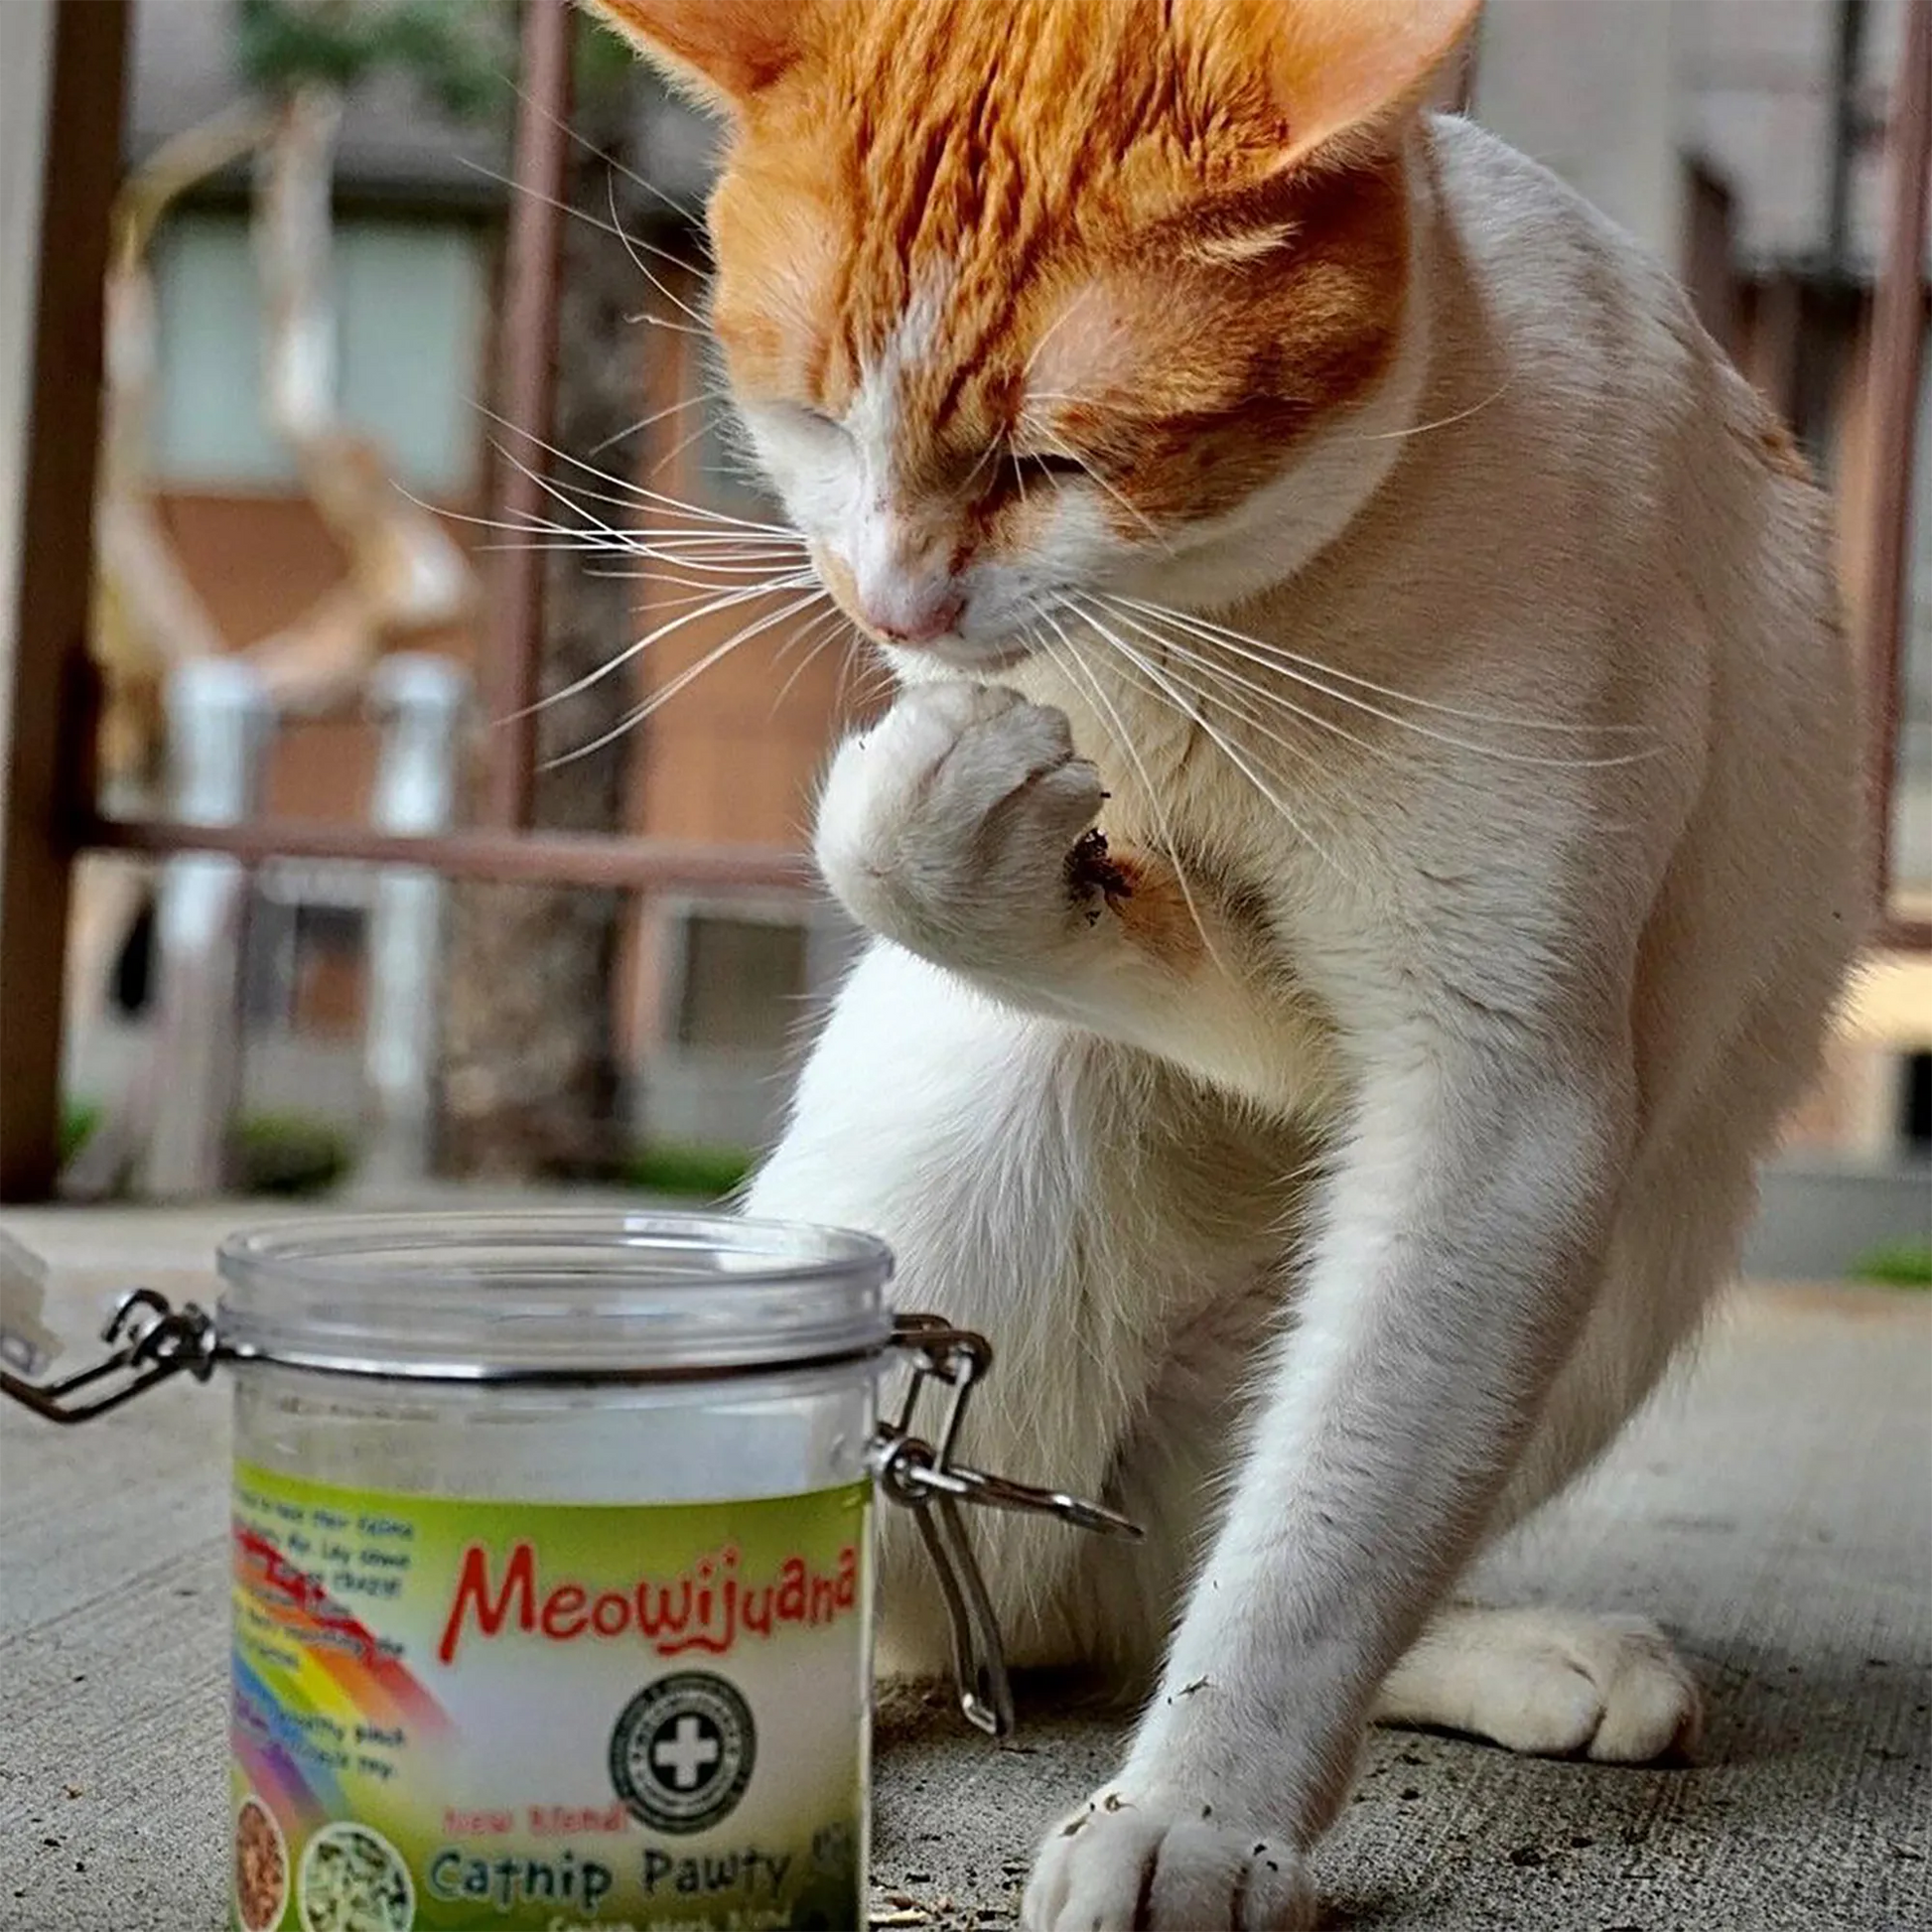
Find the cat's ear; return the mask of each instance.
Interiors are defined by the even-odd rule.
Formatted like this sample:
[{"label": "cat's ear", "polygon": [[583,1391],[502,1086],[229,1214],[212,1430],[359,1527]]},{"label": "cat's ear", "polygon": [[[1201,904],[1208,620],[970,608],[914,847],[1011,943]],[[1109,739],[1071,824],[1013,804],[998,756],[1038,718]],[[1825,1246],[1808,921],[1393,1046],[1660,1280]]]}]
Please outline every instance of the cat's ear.
[{"label": "cat's ear", "polygon": [[734,115],[786,70],[800,55],[806,0],[579,0],[579,4],[608,22],[663,69],[669,79],[715,109]]},{"label": "cat's ear", "polygon": [[1266,74],[1275,107],[1286,125],[1289,143],[1277,165],[1290,168],[1330,151],[1346,153],[1424,103],[1433,83],[1475,25],[1483,0],[1248,0],[1232,8],[1206,0],[1225,31],[1232,26],[1253,39],[1247,51],[1256,72]]}]

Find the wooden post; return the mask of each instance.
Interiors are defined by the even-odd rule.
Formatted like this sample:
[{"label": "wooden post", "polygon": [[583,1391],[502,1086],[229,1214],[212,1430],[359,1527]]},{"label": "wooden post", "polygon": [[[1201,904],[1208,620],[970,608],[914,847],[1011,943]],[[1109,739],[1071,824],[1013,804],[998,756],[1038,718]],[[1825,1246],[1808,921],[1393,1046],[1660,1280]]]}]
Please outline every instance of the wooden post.
[{"label": "wooden post", "polygon": [[[554,431],[558,285],[572,92],[573,10],[568,0],[525,0],[521,87],[505,270],[505,311],[502,335],[502,411],[513,428],[515,462],[499,465],[500,483],[492,513],[502,523],[518,525],[556,512],[539,480],[550,467],[545,448]],[[532,823],[538,683],[544,633],[545,551],[526,545],[501,552],[490,625],[486,682],[490,821],[505,829],[526,829]]]},{"label": "wooden post", "polygon": [[1901,680],[1903,676],[1914,461],[1926,317],[1924,263],[1932,174],[1932,0],[1907,0],[1900,65],[1891,105],[1886,151],[1889,163],[1889,208],[1882,263],[1874,304],[1869,406],[1873,522],[1864,599],[1864,651],[1869,693],[1875,888],[1881,920],[1890,923],[1892,804],[1897,768]]},{"label": "wooden post", "polygon": [[38,283],[33,314],[10,678],[0,661],[0,700],[9,706],[0,775],[0,1202],[39,1199],[52,1194],[59,1164],[65,955],[72,861],[71,828],[87,804],[92,739],[87,633],[93,570],[93,502],[101,392],[104,285],[113,200],[120,179],[127,0],[66,0],[54,9],[37,236]]}]

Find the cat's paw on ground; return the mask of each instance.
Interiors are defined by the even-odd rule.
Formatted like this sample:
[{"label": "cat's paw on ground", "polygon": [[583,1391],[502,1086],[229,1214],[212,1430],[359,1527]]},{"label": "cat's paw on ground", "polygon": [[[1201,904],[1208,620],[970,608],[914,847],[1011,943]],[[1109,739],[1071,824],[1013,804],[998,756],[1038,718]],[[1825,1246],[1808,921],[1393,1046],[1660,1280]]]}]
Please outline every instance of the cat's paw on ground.
[{"label": "cat's paw on ground", "polygon": [[1099,811],[1103,796],[1096,768],[1076,756],[1064,714],[1028,703],[1011,691],[950,681],[909,689],[882,722],[847,742],[836,759],[820,805],[815,853],[828,884],[861,924],[942,964],[996,970],[1020,968],[1063,936],[1074,914],[1069,855]]},{"label": "cat's paw on ground", "polygon": [[1040,1849],[1022,1904],[1022,1932],[1199,1932],[1199,1927],[1230,1928],[1230,1932],[1302,1932],[1314,1924],[1314,1896],[1304,1860],[1286,1841],[1219,1817],[1212,1805],[1141,1788],[1106,1789],[1050,1831]]},{"label": "cat's paw on ground", "polygon": [[1605,1762],[1646,1762],[1692,1749],[1702,1729],[1702,1698],[1694,1678],[1660,1627],[1641,1617],[1592,1615],[1551,1608],[1455,1609],[1445,1613],[1387,1680],[1376,1713],[1382,1722],[1432,1725],[1473,1733],[1527,1754],[1584,1756]]}]

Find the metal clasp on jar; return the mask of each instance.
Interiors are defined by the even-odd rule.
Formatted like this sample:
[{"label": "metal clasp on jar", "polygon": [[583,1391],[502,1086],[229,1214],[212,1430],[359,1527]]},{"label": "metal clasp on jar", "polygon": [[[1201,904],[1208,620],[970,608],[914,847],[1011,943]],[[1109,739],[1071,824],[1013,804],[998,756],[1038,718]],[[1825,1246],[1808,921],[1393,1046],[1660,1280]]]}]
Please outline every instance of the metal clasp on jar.
[{"label": "metal clasp on jar", "polygon": [[[993,1349],[986,1337],[927,1314],[901,1314],[895,1322],[894,1346],[913,1356],[913,1373],[896,1418],[880,1423],[872,1460],[876,1478],[889,1498],[911,1509],[940,1585],[952,1632],[956,1678],[962,1711],[972,1725],[998,1738],[1012,1733],[1015,1709],[999,1624],[959,1507],[963,1501],[1004,1510],[1052,1515],[1076,1528],[1138,1540],[1141,1527],[1095,1502],[1012,1480],[957,1462],[954,1451],[972,1391],[991,1366]],[[933,1444],[915,1434],[913,1424],[927,1392],[936,1383],[949,1391]]]},{"label": "metal clasp on jar", "polygon": [[56,1382],[36,1383],[0,1367],[0,1390],[47,1420],[71,1425],[101,1416],[183,1370],[206,1382],[221,1353],[212,1316],[192,1302],[178,1310],[157,1291],[140,1287],[120,1297],[100,1336],[111,1352],[90,1366]]}]

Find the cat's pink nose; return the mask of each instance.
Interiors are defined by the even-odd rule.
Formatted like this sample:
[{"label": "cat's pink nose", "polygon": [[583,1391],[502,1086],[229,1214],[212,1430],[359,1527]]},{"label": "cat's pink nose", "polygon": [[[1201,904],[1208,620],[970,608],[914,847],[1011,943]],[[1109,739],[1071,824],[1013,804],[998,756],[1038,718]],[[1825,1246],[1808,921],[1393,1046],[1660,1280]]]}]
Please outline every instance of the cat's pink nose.
[{"label": "cat's pink nose", "polygon": [[914,585],[880,586],[862,597],[861,610],[866,624],[878,634],[897,644],[914,645],[928,643],[950,632],[962,613],[965,601],[950,579]]}]

